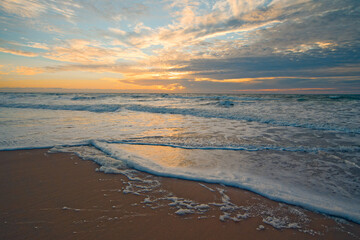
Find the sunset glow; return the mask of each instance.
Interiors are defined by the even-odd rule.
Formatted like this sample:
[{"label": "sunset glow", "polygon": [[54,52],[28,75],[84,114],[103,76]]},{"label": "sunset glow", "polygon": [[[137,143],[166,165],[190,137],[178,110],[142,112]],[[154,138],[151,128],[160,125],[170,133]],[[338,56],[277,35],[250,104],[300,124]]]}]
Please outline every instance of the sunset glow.
[{"label": "sunset glow", "polygon": [[122,92],[219,92],[230,93],[253,92],[269,92],[320,91],[324,93],[360,93],[360,29],[360,6],[357,0],[326,1],[304,0],[232,0],[206,1],[198,0],[190,1],[168,0],[133,1],[33,0],[2,0],[0,4],[0,88],[49,88],[114,90]]}]

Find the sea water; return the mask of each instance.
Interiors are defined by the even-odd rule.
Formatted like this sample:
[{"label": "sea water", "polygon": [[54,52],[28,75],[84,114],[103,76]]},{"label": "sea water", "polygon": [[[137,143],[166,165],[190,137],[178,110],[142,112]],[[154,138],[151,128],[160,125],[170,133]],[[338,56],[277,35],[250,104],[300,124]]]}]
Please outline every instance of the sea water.
[{"label": "sea water", "polygon": [[207,94],[106,94],[84,93],[0,93],[0,150],[23,149],[54,147],[60,151],[72,151],[101,165],[100,170],[109,173],[116,173],[125,167],[135,169],[162,176],[174,177],[212,183],[220,183],[249,190],[275,200],[297,205],[312,210],[348,219],[360,223],[360,95],[229,95]]}]

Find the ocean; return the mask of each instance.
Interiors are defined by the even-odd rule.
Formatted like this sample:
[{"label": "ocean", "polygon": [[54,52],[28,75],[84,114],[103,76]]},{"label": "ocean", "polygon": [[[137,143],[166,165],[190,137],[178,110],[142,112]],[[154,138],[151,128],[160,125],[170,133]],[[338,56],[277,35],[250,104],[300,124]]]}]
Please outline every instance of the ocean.
[{"label": "ocean", "polygon": [[2,92],[0,96],[0,150],[44,148],[52,148],[52,151],[74,152],[84,159],[94,161],[101,165],[98,170],[107,173],[122,173],[123,169],[130,168],[161,176],[173,177],[211,183],[217,183],[249,190],[274,200],[295,205],[318,212],[340,217],[360,223],[360,95],[269,95],[179,94],[37,93],[10,93]]}]

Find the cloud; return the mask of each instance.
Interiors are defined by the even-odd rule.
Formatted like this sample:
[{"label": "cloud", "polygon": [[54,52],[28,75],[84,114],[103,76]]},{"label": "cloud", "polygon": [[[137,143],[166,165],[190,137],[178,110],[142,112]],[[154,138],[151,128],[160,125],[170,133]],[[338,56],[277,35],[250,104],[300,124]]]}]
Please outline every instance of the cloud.
[{"label": "cloud", "polygon": [[33,18],[38,16],[42,13],[46,11],[46,6],[42,3],[38,1],[26,0],[2,0],[1,2],[0,0],[0,5],[3,10],[4,11],[8,13],[17,15],[26,18]]},{"label": "cloud", "polygon": [[124,48],[104,47],[101,43],[94,41],[90,41],[82,39],[73,39],[65,41],[62,45],[53,47],[46,53],[43,56],[50,59],[59,61],[68,62],[87,64],[93,64],[97,63],[108,64],[114,64],[118,59],[127,60],[135,60],[145,58],[147,55],[140,50],[135,48]]},{"label": "cloud", "polygon": [[[131,1],[120,1],[104,0],[100,1],[94,0],[88,0],[84,1],[81,1],[81,6],[88,11],[91,16],[99,17],[108,21],[115,22],[138,19],[139,17],[147,14],[149,10],[149,7],[143,3],[139,2]],[[160,2],[153,3],[157,5]]]},{"label": "cloud", "polygon": [[72,22],[74,17],[76,17],[76,9],[79,9],[83,7],[81,5],[68,0],[63,0],[61,1],[45,1],[45,3],[47,6],[48,12],[57,14],[61,16],[62,16],[69,21]]},{"label": "cloud", "polygon": [[112,27],[108,28],[109,31],[122,36],[126,35],[126,31],[124,31],[120,29],[116,28],[110,28]]},{"label": "cloud", "polygon": [[[141,48],[146,48],[152,45],[163,45],[162,49],[156,52],[158,59],[175,60],[181,58],[185,59],[210,58],[229,58],[251,56],[275,56],[283,54],[327,54],[341,47],[346,45],[359,43],[358,37],[360,33],[356,26],[359,22],[352,1],[341,2],[325,1],[320,3],[308,0],[288,1],[233,1],[229,0],[213,7],[209,13],[198,15],[197,5],[181,5],[176,2],[176,6],[183,6],[182,11],[177,11],[178,21],[150,32],[139,34],[128,33],[122,42]],[[225,39],[231,34],[234,39]]]},{"label": "cloud", "polygon": [[20,66],[16,68],[15,72],[20,75],[34,75],[39,74],[44,72],[45,71],[41,68],[35,67],[32,67]]},{"label": "cloud", "polygon": [[[9,74],[9,72],[5,72],[1,70],[0,71],[0,75],[5,75]],[[0,65],[0,69],[3,69],[5,66],[4,65]]]},{"label": "cloud", "polygon": [[161,90],[172,91],[184,90],[187,87],[185,87],[178,83],[172,83],[174,84],[165,85],[161,85],[157,87]]},{"label": "cloud", "polygon": [[185,89],[185,87],[178,83],[161,84],[159,83],[150,83],[142,84],[136,81],[133,82],[122,79],[114,78],[103,78],[99,80],[106,81],[117,82],[116,88],[118,89],[129,90],[142,90],[163,91],[181,91]]},{"label": "cloud", "polygon": [[[206,40],[234,33],[249,32],[261,28],[271,27],[273,25],[280,22],[278,18],[284,10],[278,5],[268,5],[269,1],[228,1],[219,2],[204,12],[204,5],[199,2],[195,5],[193,0],[191,3],[181,4],[176,0],[171,6],[176,6],[176,10],[172,16],[178,16],[177,20],[170,24],[159,28],[152,32],[148,32],[144,34],[136,34],[128,33],[128,43],[141,48],[145,48],[154,45],[161,45],[167,48],[174,47],[181,48],[200,43]],[[178,8],[182,8],[180,11]]]},{"label": "cloud", "polygon": [[[199,17],[198,21],[202,20],[204,24],[197,25],[197,17],[192,16],[193,26],[184,26],[186,21],[179,25],[174,24],[170,27],[158,32],[159,39],[164,42],[164,48],[157,51],[150,61],[154,63],[166,63],[188,66],[178,70],[192,73],[188,78],[200,83],[199,79],[204,83],[229,84],[251,82],[250,79],[262,84],[268,82],[277,86],[281,83],[292,84],[313,84],[317,81],[325,85],[336,78],[339,82],[343,76],[359,76],[359,69],[354,67],[348,69],[348,73],[343,66],[360,63],[359,57],[360,42],[357,37],[360,35],[359,28],[355,26],[360,23],[359,17],[356,13],[356,4],[352,1],[326,1],[322,2],[306,1],[294,1],[290,2],[274,1],[269,4],[261,5],[262,1],[257,1],[258,7],[253,6],[242,12],[233,13],[226,18],[221,14],[207,14],[220,20],[204,22],[205,16]],[[227,11],[227,4],[222,5],[222,12]],[[237,34],[232,38],[225,38],[229,34]],[[265,13],[266,17],[257,17],[260,13]],[[182,16],[190,17],[191,13]],[[236,3],[230,6],[236,7]],[[192,13],[196,12],[192,8]],[[340,69],[343,73],[339,74]]]},{"label": "cloud", "polygon": [[227,0],[228,5],[229,4],[232,15],[238,17],[244,14],[246,14],[250,12],[252,12],[261,6],[262,7],[266,6],[269,1],[261,0]]},{"label": "cloud", "polygon": [[49,46],[48,48],[47,44],[43,43],[31,42],[26,45],[27,46],[33,48],[41,49],[45,50],[49,50]]},{"label": "cloud", "polygon": [[281,89],[247,89],[235,90],[233,91],[242,92],[295,92],[312,91],[323,91],[336,90],[336,88],[285,88]]},{"label": "cloud", "polygon": [[210,82],[227,83],[247,83],[263,81],[269,80],[288,79],[295,79],[300,77],[258,77],[256,78],[246,78],[228,79],[221,79],[203,78],[195,78],[194,82]]},{"label": "cloud", "polygon": [[[336,47],[350,47],[350,45],[359,45],[358,37],[360,33],[360,30],[356,27],[360,21],[360,17],[356,12],[356,5],[350,1],[322,1],[319,4],[312,1],[303,4],[313,10],[294,14],[293,16],[284,18],[283,23],[265,30],[260,30],[256,33],[258,41],[254,46],[267,46],[272,48],[277,53],[282,53],[286,54],[290,52],[297,53],[311,53],[312,51],[316,54],[319,52],[314,50],[332,50]],[[322,44],[330,44],[327,46]]]},{"label": "cloud", "polygon": [[137,33],[141,33],[145,31],[147,31],[147,32],[152,30],[153,29],[147,26],[145,26],[143,22],[139,22],[141,23],[137,23],[134,28],[134,32]]},{"label": "cloud", "polygon": [[11,45],[16,46],[27,47],[39,49],[48,50],[49,48],[46,43],[33,42],[21,43],[13,41],[8,41],[0,38],[0,43],[4,45]]},{"label": "cloud", "polygon": [[54,1],[56,0],[2,0],[0,2],[0,6],[5,13],[16,15],[25,18],[38,18],[40,15],[47,14],[59,15],[72,22],[72,18],[75,17],[75,9],[81,8],[82,6],[70,0]]},{"label": "cloud", "polygon": [[276,48],[274,48],[274,52],[277,53],[304,53],[316,50],[335,50],[337,45],[336,43],[326,42],[315,42],[311,43],[306,43],[300,44],[296,46],[292,46],[292,47],[286,49],[282,48],[283,49],[279,50]]},{"label": "cloud", "polygon": [[12,49],[8,49],[0,47],[0,52],[9,53],[15,55],[23,56],[28,57],[34,57],[38,56],[38,54],[31,52],[19,50]]}]

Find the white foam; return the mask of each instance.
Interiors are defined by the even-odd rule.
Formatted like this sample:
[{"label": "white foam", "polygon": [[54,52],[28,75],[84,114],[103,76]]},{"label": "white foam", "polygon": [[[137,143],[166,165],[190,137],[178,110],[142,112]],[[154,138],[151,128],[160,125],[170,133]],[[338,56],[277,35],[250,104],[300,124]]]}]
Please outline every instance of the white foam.
[{"label": "white foam", "polygon": [[[340,195],[325,195],[320,192],[312,192],[308,189],[304,189],[300,186],[292,185],[290,180],[288,183],[274,181],[273,179],[268,179],[263,176],[257,176],[243,171],[243,169],[226,169],[225,164],[211,169],[198,167],[196,164],[189,167],[178,167],[174,168],[165,166],[158,163],[159,159],[154,159],[141,152],[134,152],[131,147],[117,144],[110,144],[102,142],[93,142],[96,147],[115,158],[124,162],[129,167],[161,176],[175,177],[212,183],[221,183],[232,186],[248,189],[261,194],[272,199],[283,201],[288,203],[302,206],[309,209],[324,212],[333,215],[339,215],[350,219],[354,221],[360,221],[360,210],[358,207],[358,200],[343,199]],[[213,150],[211,155],[205,154],[207,164],[211,164],[212,159],[216,160],[217,156]],[[234,206],[228,204],[222,206],[222,211],[229,211],[233,210]],[[202,154],[207,152],[196,151],[192,150],[197,159],[201,158]],[[222,193],[222,200],[225,204],[229,202],[228,196]],[[225,157],[228,152],[222,152],[218,154]],[[142,147],[143,151],[146,148]],[[219,164],[218,160],[216,163]]]},{"label": "white foam", "polygon": [[240,221],[248,218],[250,216],[246,214],[238,214],[234,216],[231,216],[231,213],[227,212],[224,212],[223,214],[219,216],[219,220],[224,222],[228,220],[231,220],[235,222],[239,222]]},{"label": "white foam", "polygon": [[201,183],[199,183],[199,185],[207,189],[212,192],[215,192],[215,190]]},{"label": "white foam", "polygon": [[260,230],[265,230],[265,227],[263,225],[259,225],[257,229],[255,230],[262,231]]},{"label": "white foam", "polygon": [[194,211],[190,209],[180,209],[176,211],[175,214],[180,215],[185,215],[194,213]]},{"label": "white foam", "polygon": [[198,210],[206,210],[210,208],[211,207],[207,204],[198,204],[200,205],[196,205],[194,208]]},{"label": "white foam", "polygon": [[146,197],[143,201],[143,203],[147,204],[152,203],[154,202],[151,200],[150,201],[150,197]]},{"label": "white foam", "polygon": [[263,222],[272,226],[275,228],[280,229],[288,228],[293,229],[301,228],[298,223],[294,222],[290,222],[288,218],[289,217],[278,218],[280,217],[271,216],[269,216],[265,218],[264,217]]}]

